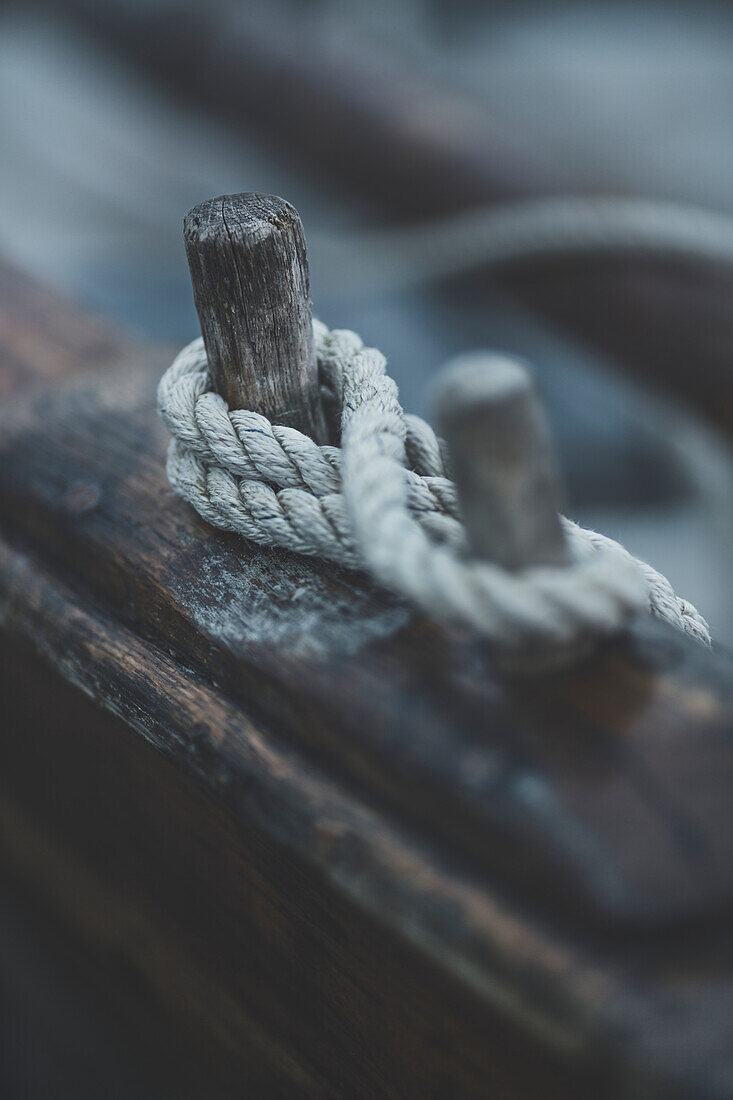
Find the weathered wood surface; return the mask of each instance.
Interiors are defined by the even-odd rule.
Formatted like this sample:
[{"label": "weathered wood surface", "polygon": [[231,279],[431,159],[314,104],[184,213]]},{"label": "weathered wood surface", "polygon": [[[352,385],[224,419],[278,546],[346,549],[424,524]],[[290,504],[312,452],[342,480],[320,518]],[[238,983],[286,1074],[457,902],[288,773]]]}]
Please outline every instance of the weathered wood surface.
[{"label": "weathered wood surface", "polygon": [[[729,898],[733,882],[732,841],[718,817],[733,763],[727,756],[728,704],[727,665],[670,631],[642,623],[628,645],[612,646],[602,660],[566,677],[528,686],[496,683],[480,645],[437,629],[377,592],[366,579],[274,550],[254,550],[240,539],[213,531],[174,496],[164,480],[164,436],[153,411],[158,363],[133,368],[4,408],[0,454],[0,510],[4,531],[79,579],[116,619],[178,650],[182,662],[196,662],[219,688],[251,701],[318,754],[326,753],[362,782],[376,785],[404,812],[409,802],[429,828],[470,847],[483,864],[504,868],[524,889],[586,918],[645,921],[690,915]],[[656,797],[650,799],[643,778],[653,761]],[[601,766],[600,789],[586,777]]]},{"label": "weathered wood surface", "polygon": [[130,362],[131,343],[107,325],[83,312],[62,295],[44,287],[13,266],[0,262],[0,307],[2,318],[2,342],[0,380],[0,405],[28,389],[46,386],[65,379],[77,369],[88,368],[93,365],[97,370],[124,360]]},{"label": "weathered wood surface", "polygon": [[[448,872],[408,836],[334,783],[305,759],[190,673],[182,679],[178,662],[108,623],[34,569],[17,574],[37,608],[34,645],[78,690],[95,698],[136,731],[108,721],[48,678],[18,657],[19,621],[11,622],[3,665],[9,699],[24,718],[16,737],[3,741],[0,789],[0,860],[26,879],[104,956],[116,956],[137,975],[160,1012],[180,1028],[185,1041],[219,1064],[215,1080],[242,1074],[242,1085],[268,1081],[275,1095],[373,1097],[451,1094],[481,1097],[492,1084],[508,1097],[514,1088],[531,1090],[550,1073],[579,1100],[589,1085],[591,1040],[575,1006],[542,1014],[501,979],[495,992],[514,998],[522,1028],[481,993],[485,979],[477,970],[475,984],[456,978],[471,955],[487,952],[489,925],[499,941],[516,940],[517,956],[504,961],[508,971],[533,968],[532,957],[547,952],[545,965],[558,966],[550,943],[537,942],[531,928],[502,929],[503,916],[473,885]],[[466,911],[471,924],[462,921],[446,942],[457,911]],[[147,741],[185,767],[171,766],[150,749]],[[56,624],[40,625],[53,604]],[[414,924],[411,938],[399,933],[406,920]],[[567,1045],[578,1055],[563,1065]],[[564,948],[565,966],[577,965]]]},{"label": "weathered wood surface", "polygon": [[[400,58],[345,42],[342,36],[324,34],[305,8],[299,23],[293,11],[267,5],[256,10],[223,0],[214,19],[204,8],[146,9],[120,2],[102,12],[93,0],[74,0],[69,8],[106,38],[110,38],[153,76],[222,117],[258,133],[273,156],[292,155],[323,176],[324,183],[347,187],[401,220],[429,217],[479,204],[578,190],[578,182],[559,165],[538,162],[520,136],[503,133],[488,107],[469,99]],[[733,390],[729,358],[733,343],[733,272],[715,265],[627,256],[544,261],[495,271],[481,284],[474,274],[460,296],[499,289],[552,324],[612,358],[625,369],[680,397],[728,432],[733,431]],[[623,190],[623,180],[612,180],[606,188],[616,194]]]},{"label": "weathered wood surface", "polygon": [[296,428],[322,444],[327,441],[314,352],[308,264],[302,225],[295,209],[283,199],[270,195],[244,194],[223,196],[200,203],[184,219],[184,236],[195,301],[215,387],[233,409],[248,409],[263,414],[274,423]]},{"label": "weathered wood surface", "polygon": [[[670,631],[647,623],[573,672],[527,682],[504,681],[493,672],[480,645],[421,621],[359,577],[212,531],[167,489],[163,466],[165,437],[152,409],[162,354],[136,349],[101,372],[94,339],[79,319],[73,354],[55,340],[59,320],[0,300],[0,366],[24,364],[23,386],[0,410],[0,624],[8,653],[2,672],[20,713],[2,741],[2,855],[104,953],[110,940],[153,995],[202,1020],[220,1057],[247,1062],[254,1042],[269,1048],[296,1095],[546,1095],[548,1079],[571,1094],[621,1096],[631,1079],[641,1095],[718,1096],[733,1092],[733,1057],[727,1025],[733,992],[729,915],[733,892],[731,666]],[[63,700],[42,711],[46,667],[122,722],[98,722],[96,710],[67,723]],[[31,650],[42,663],[30,669],[39,693],[19,690],[13,655]],[[175,983],[179,958],[188,963],[186,991]],[[52,698],[69,696],[54,673]]]},{"label": "weathered wood surface", "polygon": [[[83,689],[98,695],[96,683],[109,673],[118,702],[111,707],[144,736],[131,736],[129,727],[104,716],[52,673],[39,692],[39,671],[24,648],[2,653],[11,687],[7,699],[23,719],[24,736],[2,741],[0,862],[39,894],[100,958],[107,987],[141,988],[142,1020],[124,1025],[137,1051],[149,1029],[169,1046],[176,1033],[183,1065],[199,1071],[181,1095],[199,1098],[202,1071],[210,1071],[208,1096],[317,1097],[379,1097],[484,1096],[488,1088],[510,1097],[516,1087],[531,1096],[536,1082],[551,1076],[579,1100],[589,1087],[590,1059],[584,1054],[570,1064],[542,1044],[527,1041],[524,1031],[443,967],[428,966],[419,949],[375,922],[340,884],[360,877],[363,889],[380,890],[379,866],[349,842],[371,824],[375,851],[395,843],[395,873],[401,857],[413,860],[400,837],[385,832],[377,817],[360,823],[360,803],[329,799],[330,784],[322,784],[304,762],[284,753],[243,712],[221,706],[228,729],[218,728],[255,767],[227,769],[208,790],[145,744],[146,737],[169,753],[173,740],[204,756],[218,755],[207,694],[190,680],[181,707],[174,703],[180,687],[177,665],[122,634],[116,642],[74,603],[73,654],[91,674]],[[294,781],[310,794],[291,805],[303,838],[302,852],[277,843],[268,826],[259,827],[257,804],[268,798],[260,782],[268,773],[276,789]],[[143,669],[150,660],[156,681],[167,664],[171,697],[151,713],[150,679]],[[434,915],[437,928],[450,922],[449,906]],[[196,749],[191,745],[192,722],[200,732]]]}]

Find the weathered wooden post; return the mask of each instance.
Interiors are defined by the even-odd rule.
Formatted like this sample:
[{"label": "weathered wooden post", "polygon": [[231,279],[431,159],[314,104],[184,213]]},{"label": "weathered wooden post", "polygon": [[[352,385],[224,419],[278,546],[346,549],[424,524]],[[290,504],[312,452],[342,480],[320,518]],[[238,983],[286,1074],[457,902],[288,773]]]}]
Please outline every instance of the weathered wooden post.
[{"label": "weathered wooden post", "polygon": [[512,570],[535,565],[559,565],[568,562],[568,553],[558,515],[562,496],[547,422],[526,367],[505,356],[477,353],[458,357],[443,373],[433,395],[440,429],[448,444],[472,553]]},{"label": "weathered wooden post", "polygon": [[184,236],[195,302],[215,387],[232,408],[250,409],[268,417],[272,422],[297,428],[321,444],[328,440],[320,399],[312,333],[309,275],[303,227],[295,208],[279,197],[252,193],[218,197],[198,204],[184,219]]}]

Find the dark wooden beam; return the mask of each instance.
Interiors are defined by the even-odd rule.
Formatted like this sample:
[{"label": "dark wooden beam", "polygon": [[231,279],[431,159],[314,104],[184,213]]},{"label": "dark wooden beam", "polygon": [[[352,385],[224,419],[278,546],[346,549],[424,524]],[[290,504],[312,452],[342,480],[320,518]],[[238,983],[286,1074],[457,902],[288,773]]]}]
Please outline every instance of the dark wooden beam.
[{"label": "dark wooden beam", "polygon": [[[720,739],[730,720],[726,665],[671,630],[640,622],[628,642],[612,645],[594,662],[527,688],[505,684],[492,673],[480,644],[439,630],[380,593],[367,579],[276,550],[251,549],[242,539],[212,530],[172,494],[164,476],[164,435],[154,413],[154,390],[161,359],[151,353],[150,364],[87,380],[21,404],[6,403],[0,422],[0,523],[13,538],[68,570],[119,620],[156,638],[238,697],[248,699],[308,746],[393,801],[404,814],[410,805],[423,825],[470,850],[483,866],[504,871],[527,891],[582,921],[653,923],[700,913],[733,897],[733,841],[714,793],[733,779]],[[508,782],[522,759],[554,807],[552,829],[523,786]],[[584,781],[587,767],[609,774],[624,810],[621,814]],[[638,779],[655,754],[659,799],[648,799]],[[693,853],[681,839],[690,830],[697,838]],[[576,846],[577,828],[587,833],[588,843]],[[451,810],[436,819],[436,799]],[[672,738],[678,755],[662,750]]]},{"label": "dark wooden beam", "polygon": [[[567,1023],[556,1020],[552,1042],[534,1036],[447,968],[439,928],[451,925],[453,901],[433,908],[434,929],[424,928],[425,943],[411,942],[383,920],[385,905],[412,906],[402,887],[422,873],[428,901],[434,871],[405,837],[350,798],[240,710],[198,690],[204,685],[192,679],[178,703],[179,668],[128,634],[113,635],[73,594],[54,631],[23,643],[14,630],[0,638],[0,681],[9,733],[0,743],[0,879],[4,893],[24,894],[31,916],[25,928],[37,938],[41,920],[55,933],[56,966],[74,968],[61,985],[61,1001],[34,1005],[37,1039],[44,1012],[64,1010],[55,1036],[69,1039],[69,1004],[81,999],[124,1047],[127,1071],[152,1080],[151,1096],[165,1095],[171,1085],[184,1100],[252,1096],[282,1100],[430,1096],[436,1087],[473,1100],[486,1095],[542,1097],[549,1079],[572,1100],[605,1094],[607,1082],[596,1090],[589,1044],[568,1059],[562,1050]],[[224,729],[241,762],[215,779],[215,742]],[[61,611],[69,591],[41,584],[33,570],[34,598]],[[52,1092],[63,1096],[64,1074],[88,1075],[67,1046]],[[0,979],[9,1013],[17,1009],[0,954]],[[193,773],[173,746],[188,743],[197,762]],[[289,842],[273,835],[267,817],[292,831]],[[281,797],[293,782],[302,790],[287,810]],[[155,678],[161,707],[149,711],[151,677]],[[382,857],[394,858],[393,874],[382,880]],[[212,726],[211,702],[225,725]],[[81,678],[68,676],[73,663]]]},{"label": "dark wooden beam", "polygon": [[[349,1080],[351,1096],[375,1094],[370,1067],[349,1054],[349,1035],[378,1036],[383,1091],[425,1094],[424,1066],[469,1095],[481,1095],[487,1064],[501,1057],[504,1032],[486,1026],[490,1018],[516,1030],[567,1091],[587,1095],[588,1075],[620,1097],[630,1078],[642,1095],[711,1095],[710,1080],[733,1082],[722,996],[733,996],[728,914],[733,900],[733,678],[731,665],[667,629],[646,622],[572,671],[519,684],[493,671],[481,644],[424,622],[358,575],[262,548],[209,529],[168,489],[164,472],[165,435],[154,414],[154,391],[165,356],[136,346],[103,369],[79,315],[73,355],[55,340],[60,318],[16,294],[9,306],[0,301],[0,368],[12,371],[0,419],[0,632],[10,651],[36,653],[39,696],[46,666],[122,724],[93,726],[72,753],[61,713],[42,722],[12,721],[5,737],[0,802],[7,820],[5,855],[89,936],[73,882],[85,883],[102,929],[110,874],[159,907],[155,930],[183,924],[183,959],[219,942],[219,973],[235,1016],[247,1003],[267,1035],[313,1075],[305,1095],[330,1094],[322,1081]],[[266,838],[260,878],[273,893],[270,913],[289,914],[280,947],[250,951],[242,913],[260,921],[253,894],[235,895],[257,858],[251,842],[232,833]],[[329,942],[350,946],[324,967],[366,991],[377,1031],[363,1030],[365,1001],[349,1002],[340,986],[322,990],[324,1013],[338,1002],[338,1036],[324,1018],[307,1020],[314,977]],[[415,994],[425,1029],[393,999],[394,971],[374,964],[404,950],[414,958]],[[125,954],[147,983],[162,982],[152,950],[134,922],[120,933]],[[522,1059],[512,1046],[503,1087],[507,1095],[546,1095],[547,1071],[528,1084]],[[189,791],[173,826],[165,776],[185,775]],[[446,1028],[444,1004],[475,1004],[475,1024]],[[410,1062],[383,1044],[399,1018]],[[139,759],[128,783],[115,763],[115,745]],[[137,880],[137,855],[147,846],[160,862]],[[48,781],[35,789],[33,767],[53,759]],[[173,869],[164,854],[181,829],[181,848]],[[342,904],[339,928],[330,929],[323,915]],[[264,911],[254,943],[261,945],[270,919]],[[59,864],[54,844],[62,844],[70,862]]]}]

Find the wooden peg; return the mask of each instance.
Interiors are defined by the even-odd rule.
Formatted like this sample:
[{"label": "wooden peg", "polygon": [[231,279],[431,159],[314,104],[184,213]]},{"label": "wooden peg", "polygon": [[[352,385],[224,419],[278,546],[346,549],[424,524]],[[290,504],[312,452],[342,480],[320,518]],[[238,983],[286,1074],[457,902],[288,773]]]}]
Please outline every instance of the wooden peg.
[{"label": "wooden peg", "polygon": [[479,352],[457,358],[441,375],[433,395],[439,426],[449,448],[472,554],[514,570],[529,566],[566,564],[569,557],[558,515],[562,498],[548,426],[527,369],[514,359]]},{"label": "wooden peg", "polygon": [[276,196],[250,193],[218,197],[199,204],[185,216],[184,237],[196,307],[215,386],[231,407],[256,410],[275,423],[295,427],[322,444],[328,440],[320,399],[312,332],[309,275],[304,234],[298,213],[288,202]]}]

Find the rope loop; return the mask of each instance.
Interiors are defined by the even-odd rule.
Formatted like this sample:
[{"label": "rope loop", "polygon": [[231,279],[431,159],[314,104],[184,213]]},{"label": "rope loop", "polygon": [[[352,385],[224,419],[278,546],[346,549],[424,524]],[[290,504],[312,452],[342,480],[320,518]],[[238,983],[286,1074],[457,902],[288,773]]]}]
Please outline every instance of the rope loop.
[{"label": "rope loop", "polygon": [[302,554],[326,558],[346,567],[366,569],[378,583],[412,602],[433,619],[469,627],[509,654],[549,646],[576,647],[595,637],[613,635],[644,608],[707,646],[711,644],[708,624],[690,603],[676,596],[668,580],[607,537],[562,519],[572,558],[570,566],[537,568],[511,573],[494,564],[469,558],[455,488],[449,477],[441,444],[426,421],[403,413],[395,383],[386,372],[386,359],[349,330],[331,330],[314,320],[314,339],[324,405],[338,446],[321,446],[292,428],[274,425],[256,412],[229,409],[225,401],[214,392],[202,339],[195,340],[180,352],[158,386],[158,410],[171,436],[166,470],[172,487],[209,523],[260,544],[278,546]]}]

